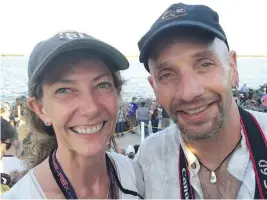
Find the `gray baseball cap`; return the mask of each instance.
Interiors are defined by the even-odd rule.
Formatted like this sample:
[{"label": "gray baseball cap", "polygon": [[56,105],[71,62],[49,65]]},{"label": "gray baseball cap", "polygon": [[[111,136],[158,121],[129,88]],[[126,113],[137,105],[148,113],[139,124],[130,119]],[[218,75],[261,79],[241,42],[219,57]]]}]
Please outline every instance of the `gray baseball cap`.
[{"label": "gray baseball cap", "polygon": [[29,95],[33,96],[35,87],[39,78],[42,74],[44,70],[53,59],[59,55],[65,52],[70,51],[81,49],[87,49],[100,54],[104,57],[110,62],[111,62],[109,68],[113,71],[124,70],[129,68],[129,63],[126,57],[118,50],[110,45],[91,36],[84,33],[73,31],[66,31],[64,32],[60,32],[48,39],[37,44],[33,50],[30,56],[28,64],[28,77],[29,79],[28,83]]}]

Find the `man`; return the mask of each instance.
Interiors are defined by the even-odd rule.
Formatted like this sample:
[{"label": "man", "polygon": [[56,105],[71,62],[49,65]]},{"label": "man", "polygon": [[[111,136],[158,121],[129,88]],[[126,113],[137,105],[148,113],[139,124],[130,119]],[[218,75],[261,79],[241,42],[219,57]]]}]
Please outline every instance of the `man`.
[{"label": "man", "polygon": [[155,93],[157,100],[166,110],[177,126],[171,126],[145,140],[135,158],[142,168],[145,182],[146,198],[151,199],[155,198],[166,199],[174,198],[178,199],[199,198],[215,199],[219,198],[238,199],[266,198],[267,162],[266,138],[267,132],[267,114],[251,111],[252,115],[246,111],[238,108],[232,95],[232,89],[237,87],[239,80],[237,68],[236,53],[229,50],[229,46],[224,32],[219,23],[218,14],[207,6],[197,5],[173,4],[165,11],[138,43],[140,51],[140,60],[151,75],[148,79]]},{"label": "man", "polygon": [[19,170],[20,171],[25,169],[22,164],[21,160],[17,157],[16,152],[15,145],[14,147],[14,142],[17,141],[17,133],[15,127],[12,127],[9,122],[2,117],[0,117],[1,119],[1,135],[0,154],[0,172],[3,173],[7,173],[7,174],[15,170]]},{"label": "man", "polygon": [[244,84],[241,89],[242,90],[240,90],[242,94],[244,94],[246,100],[247,100],[249,91],[249,89],[246,84]]},{"label": "man", "polygon": [[159,118],[159,106],[158,104],[154,99],[151,104],[149,109],[150,115],[151,124],[152,128],[152,132],[154,133],[158,132]]},{"label": "man", "polygon": [[141,122],[144,122],[145,124],[144,130],[145,132],[145,138],[149,136],[148,130],[149,116],[149,111],[148,107],[145,107],[146,102],[145,104],[145,102],[141,102],[141,107],[139,107],[136,113],[137,121],[138,119],[138,124],[140,127],[141,130]]},{"label": "man", "polygon": [[263,96],[261,100],[262,102],[262,108],[264,112],[267,112],[267,94],[265,90],[265,94]]},{"label": "man", "polygon": [[135,97],[133,97],[131,102],[128,105],[128,118],[130,125],[130,129],[132,133],[136,133],[135,132],[133,129],[137,126],[136,113],[136,112],[138,108],[137,104],[135,102],[137,98]]}]

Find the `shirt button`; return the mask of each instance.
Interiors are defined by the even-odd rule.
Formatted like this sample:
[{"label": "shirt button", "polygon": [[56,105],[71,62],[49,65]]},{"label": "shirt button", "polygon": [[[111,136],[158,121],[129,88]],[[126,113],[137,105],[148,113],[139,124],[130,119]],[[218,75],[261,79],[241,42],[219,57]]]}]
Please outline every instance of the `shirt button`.
[{"label": "shirt button", "polygon": [[196,164],[194,163],[192,163],[191,166],[192,169],[196,169]]}]

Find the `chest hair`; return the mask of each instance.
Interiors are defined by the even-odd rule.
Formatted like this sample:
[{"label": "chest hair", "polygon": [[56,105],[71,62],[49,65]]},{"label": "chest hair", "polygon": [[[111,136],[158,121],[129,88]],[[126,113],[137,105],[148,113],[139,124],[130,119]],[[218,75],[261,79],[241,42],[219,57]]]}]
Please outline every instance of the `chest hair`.
[{"label": "chest hair", "polygon": [[236,199],[237,196],[240,189],[241,183],[241,182],[230,174],[227,169],[228,161],[226,161],[215,173],[217,178],[217,182],[214,184],[210,183],[210,176],[211,172],[204,167],[202,165],[199,173],[199,177],[202,189],[203,194],[205,199]]}]

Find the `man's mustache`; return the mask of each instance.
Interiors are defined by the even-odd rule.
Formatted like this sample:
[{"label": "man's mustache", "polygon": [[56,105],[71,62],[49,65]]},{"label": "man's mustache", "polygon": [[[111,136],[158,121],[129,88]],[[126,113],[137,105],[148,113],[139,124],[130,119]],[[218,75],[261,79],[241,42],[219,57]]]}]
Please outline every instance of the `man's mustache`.
[{"label": "man's mustache", "polygon": [[171,112],[176,112],[185,110],[190,109],[198,108],[199,107],[208,105],[212,103],[220,100],[221,99],[219,95],[214,95],[210,96],[205,96],[198,97],[189,102],[180,99],[178,100],[173,100],[172,104],[171,105]]}]

